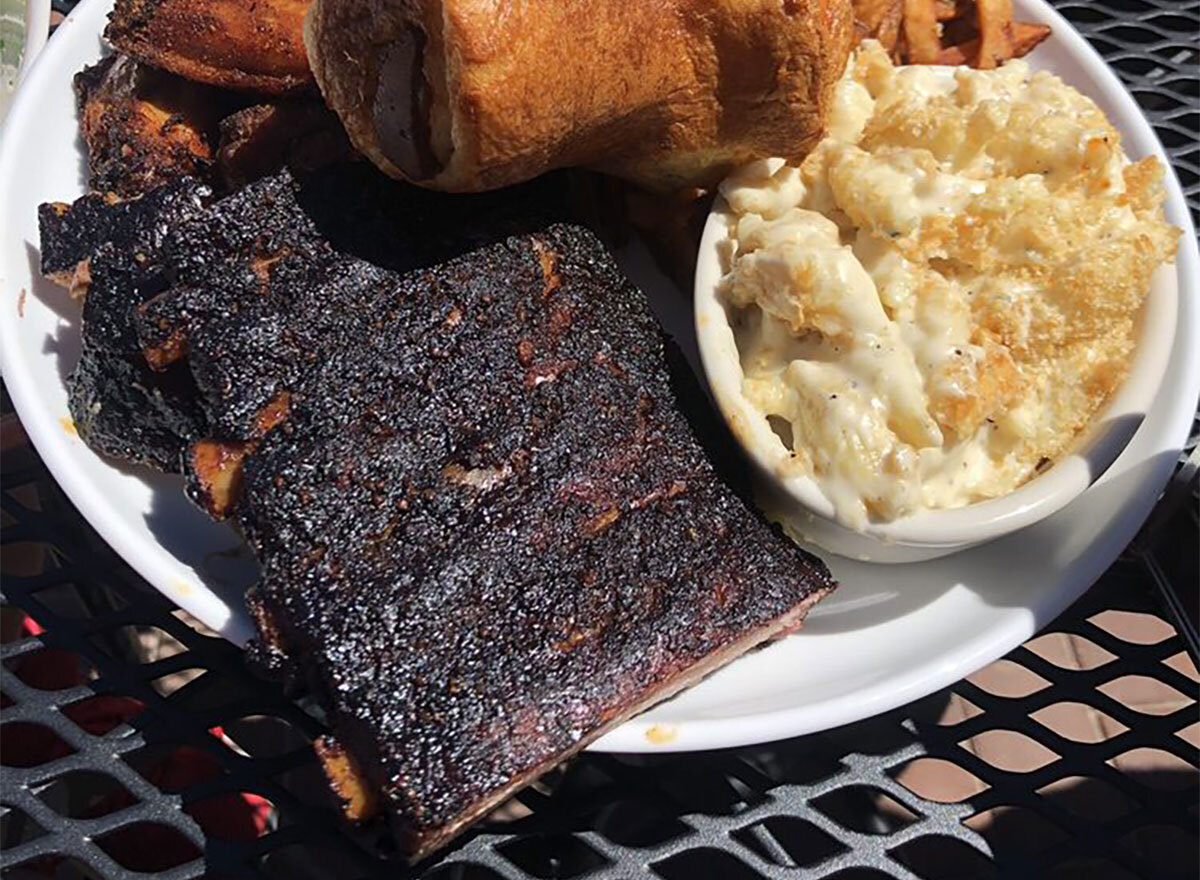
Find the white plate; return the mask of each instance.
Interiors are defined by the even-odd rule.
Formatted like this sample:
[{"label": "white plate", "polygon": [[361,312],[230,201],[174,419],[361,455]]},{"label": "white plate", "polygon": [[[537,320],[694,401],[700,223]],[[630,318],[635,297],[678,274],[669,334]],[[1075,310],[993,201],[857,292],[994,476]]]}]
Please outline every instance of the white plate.
[{"label": "white plate", "polygon": [[[739,660],[685,693],[620,727],[592,747],[610,751],[688,750],[746,744],[821,730],[879,713],[949,685],[1019,645],[1073,601],[1108,567],[1147,515],[1172,469],[1191,422],[1200,388],[1200,325],[1195,238],[1178,183],[1169,173],[1168,218],[1184,230],[1178,263],[1179,309],[1168,372],[1157,400],[1123,455],[1077,502],[1035,526],[998,542],[932,562],[888,567],[834,560],[832,566],[843,587],[812,614],[804,632]],[[0,144],[0,345],[4,376],[25,427],[55,478],[98,532],[145,578],[175,602],[236,643],[249,638],[253,628],[241,605],[241,589],[254,575],[232,530],[210,521],[184,499],[179,480],[114,466],[90,452],[70,430],[64,381],[78,351],[78,308],[59,288],[38,278],[36,205],[45,200],[71,200],[84,190],[84,166],[76,126],[71,75],[102,54],[101,33],[110,0],[83,0],[35,62],[8,115]],[[1079,35],[1041,0],[1017,0],[1020,17],[1050,23],[1055,33],[1031,58],[1094,98],[1124,134],[1129,155],[1167,158],[1129,94]],[[679,292],[662,283],[634,253],[625,261],[692,355],[690,306]]]}]

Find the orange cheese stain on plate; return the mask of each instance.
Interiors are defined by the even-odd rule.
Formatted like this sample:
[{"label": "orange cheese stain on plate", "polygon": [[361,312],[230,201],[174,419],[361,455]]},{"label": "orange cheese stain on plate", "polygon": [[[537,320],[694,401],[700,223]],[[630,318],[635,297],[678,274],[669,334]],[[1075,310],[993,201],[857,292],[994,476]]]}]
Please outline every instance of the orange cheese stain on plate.
[{"label": "orange cheese stain on plate", "polygon": [[651,743],[655,745],[667,745],[675,741],[678,735],[678,730],[674,725],[653,724],[645,732],[644,736]]},{"label": "orange cheese stain on plate", "polygon": [[77,437],[78,433],[73,419],[69,416],[63,416],[58,419],[59,424],[68,435]]}]

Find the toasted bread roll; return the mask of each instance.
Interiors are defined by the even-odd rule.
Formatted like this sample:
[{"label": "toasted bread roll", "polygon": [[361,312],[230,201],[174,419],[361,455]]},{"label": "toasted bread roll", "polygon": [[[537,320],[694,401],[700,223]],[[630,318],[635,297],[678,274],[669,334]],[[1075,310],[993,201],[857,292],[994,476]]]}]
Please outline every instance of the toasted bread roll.
[{"label": "toasted bread roll", "polygon": [[843,70],[853,34],[850,0],[509,0],[316,0],[306,18],[305,40],[313,73],[329,105],[338,113],[356,147],[389,175],[443,191],[472,191],[496,188],[531,178],[553,167],[593,166],[659,190],[711,185],[737,164],[762,156],[802,157],[820,138],[835,84]]}]

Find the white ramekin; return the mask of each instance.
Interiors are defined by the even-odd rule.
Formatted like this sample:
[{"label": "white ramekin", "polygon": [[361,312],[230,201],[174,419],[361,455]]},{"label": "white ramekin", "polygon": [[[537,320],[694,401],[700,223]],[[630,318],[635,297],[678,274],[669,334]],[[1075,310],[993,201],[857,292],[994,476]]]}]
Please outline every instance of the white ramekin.
[{"label": "white ramekin", "polygon": [[925,561],[1001,537],[1049,516],[1071,502],[1104,472],[1133,436],[1159,389],[1171,347],[1156,342],[1173,338],[1172,317],[1177,314],[1178,280],[1174,266],[1162,266],[1153,278],[1151,289],[1141,314],[1136,348],[1129,374],[1070,453],[1009,495],[955,509],[924,511],[889,522],[870,523],[861,533],[836,521],[833,506],[810,477],[787,473],[788,454],[776,440],[767,420],[742,394],[743,375],[729,318],[717,284],[727,269],[723,262],[731,221],[728,205],[719,197],[707,220],[697,258],[694,303],[696,330],[701,359],[714,399],[735,437],[757,467],[759,503],[770,518],[777,521],[796,539],[854,559],[881,562]]}]

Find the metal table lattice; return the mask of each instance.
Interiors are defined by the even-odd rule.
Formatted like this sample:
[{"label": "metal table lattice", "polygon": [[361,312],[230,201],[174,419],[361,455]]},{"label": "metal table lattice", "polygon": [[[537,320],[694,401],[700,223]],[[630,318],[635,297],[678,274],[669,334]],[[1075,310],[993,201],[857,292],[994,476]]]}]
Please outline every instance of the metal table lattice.
[{"label": "metal table lattice", "polygon": [[[668,756],[585,755],[522,794],[444,855],[409,872],[387,858],[389,840],[381,828],[350,829],[339,820],[308,745],[322,727],[314,713],[246,673],[239,650],[206,632],[144,583],[104,545],[63,498],[29,447],[7,446],[3,457],[3,643],[0,647],[0,871],[6,877],[156,877],[414,877],[465,880],[545,878],[779,878],[1194,877],[1200,872],[1197,837],[1199,706],[1196,700],[1197,456],[1194,436],[1175,479],[1142,535],[1095,587],[1039,637],[967,681],[895,712],[829,732],[756,747]],[[1194,215],[1200,218],[1200,48],[1200,3],[1162,0],[1061,0],[1056,4],[1113,64],[1148,113],[1173,159]]]}]

